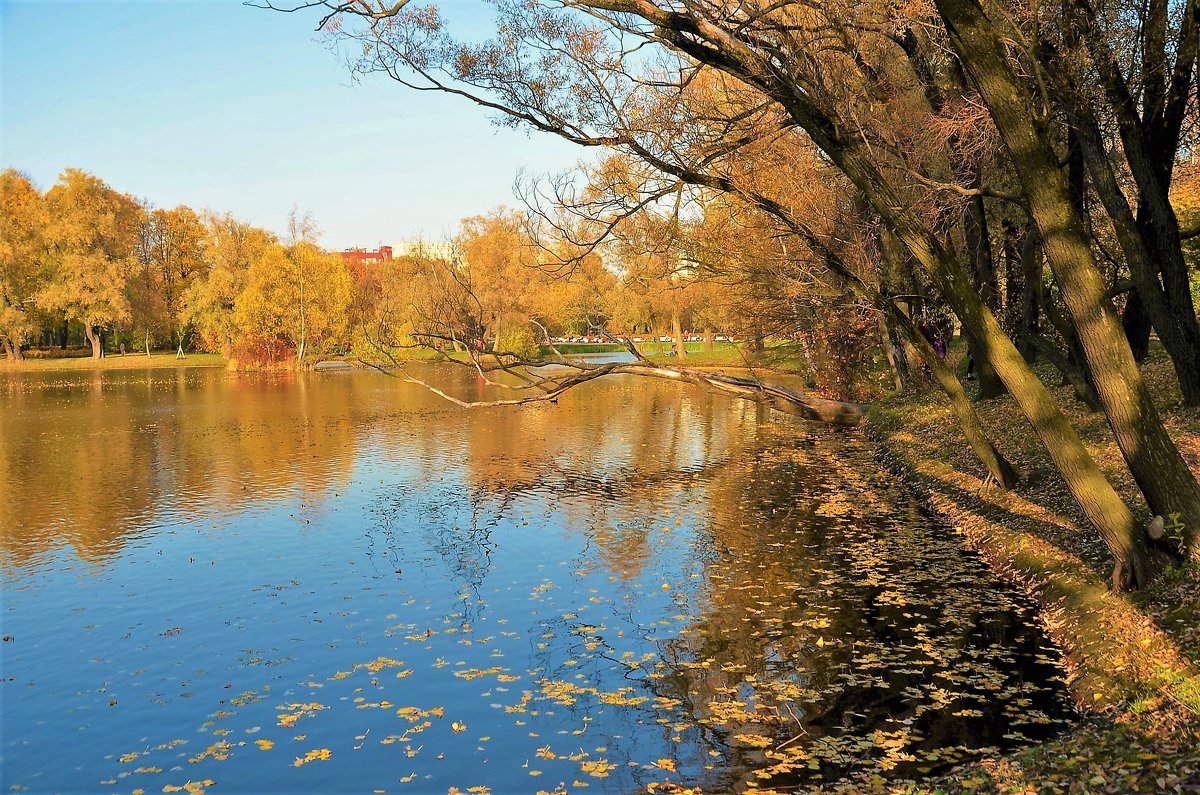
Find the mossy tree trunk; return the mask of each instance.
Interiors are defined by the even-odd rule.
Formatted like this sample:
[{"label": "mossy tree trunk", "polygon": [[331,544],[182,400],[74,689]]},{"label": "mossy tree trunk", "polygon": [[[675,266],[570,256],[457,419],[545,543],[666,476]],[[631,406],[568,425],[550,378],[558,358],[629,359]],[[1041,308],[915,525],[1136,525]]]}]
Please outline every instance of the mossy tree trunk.
[{"label": "mossy tree trunk", "polygon": [[[1056,155],[1027,88],[1007,62],[1005,46],[977,0],[936,0],[953,46],[980,91],[1009,153],[1025,194],[1029,210],[1041,234],[1047,258],[1058,283],[1104,411],[1128,466],[1154,513],[1165,516],[1177,515],[1186,527],[1185,547],[1190,547],[1200,525],[1200,486],[1165,430],[1138,369],[1092,253],[1082,219],[1073,204]],[[1144,564],[1134,558],[1128,576],[1132,585],[1142,581]]]}]

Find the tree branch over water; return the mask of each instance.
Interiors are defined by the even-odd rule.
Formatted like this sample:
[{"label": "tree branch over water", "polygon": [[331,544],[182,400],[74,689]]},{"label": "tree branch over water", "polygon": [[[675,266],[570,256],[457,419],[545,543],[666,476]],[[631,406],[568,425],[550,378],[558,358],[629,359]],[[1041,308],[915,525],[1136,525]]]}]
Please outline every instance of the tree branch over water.
[{"label": "tree branch over water", "polygon": [[[489,400],[464,400],[413,374],[408,365],[390,352],[391,346],[372,340],[374,347],[388,360],[387,364],[359,359],[363,364],[393,377],[423,387],[439,397],[464,408],[515,406],[554,401],[565,392],[580,385],[611,375],[633,375],[656,378],[700,386],[730,396],[763,404],[784,413],[810,420],[846,427],[856,426],[865,419],[866,404],[837,401],[804,394],[787,386],[767,383],[758,379],[683,367],[656,364],[643,356],[629,338],[616,338],[603,329],[604,336],[621,341],[636,358],[631,362],[594,363],[560,356],[552,360],[535,359],[511,352],[482,353],[469,349],[467,361],[444,355],[444,361],[474,368],[488,385],[518,392],[530,392],[520,397]],[[501,372],[519,378],[522,384],[503,384],[489,376]],[[421,335],[429,339],[450,339],[429,335]]]}]

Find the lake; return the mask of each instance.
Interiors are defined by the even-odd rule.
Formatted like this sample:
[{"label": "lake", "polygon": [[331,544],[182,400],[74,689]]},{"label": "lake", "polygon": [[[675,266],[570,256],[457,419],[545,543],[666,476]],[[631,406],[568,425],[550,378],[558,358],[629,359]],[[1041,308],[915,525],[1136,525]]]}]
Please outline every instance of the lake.
[{"label": "lake", "polygon": [[[625,376],[585,385],[550,405],[463,410],[420,388],[371,371],[253,376],[198,370],[0,374],[0,502],[3,644],[1,781],[4,791],[254,793],[634,792],[664,781],[714,792],[818,787],[842,778],[921,777],[983,754],[1039,741],[1073,720],[1056,651],[1043,636],[1030,603],[998,580],[878,465],[862,435],[815,425],[695,388]],[[427,364],[421,376],[466,399],[490,395],[471,372]]]}]

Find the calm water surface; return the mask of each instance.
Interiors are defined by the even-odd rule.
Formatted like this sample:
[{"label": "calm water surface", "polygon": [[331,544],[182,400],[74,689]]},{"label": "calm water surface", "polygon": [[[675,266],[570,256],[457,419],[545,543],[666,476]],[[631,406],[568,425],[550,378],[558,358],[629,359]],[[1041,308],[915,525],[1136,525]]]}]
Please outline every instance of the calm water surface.
[{"label": "calm water surface", "polygon": [[[469,412],[375,372],[255,377],[196,371],[0,375],[0,570],[3,578],[0,782],[6,792],[445,792],[635,791],[665,780],[719,791],[822,785],[844,775],[917,777],[980,753],[1044,738],[1070,717],[1055,661],[1025,602],[994,581],[948,529],[931,522],[876,466],[863,439],[687,388],[630,378],[586,385],[550,406]],[[484,394],[473,376],[430,368],[425,375],[466,397]]]}]

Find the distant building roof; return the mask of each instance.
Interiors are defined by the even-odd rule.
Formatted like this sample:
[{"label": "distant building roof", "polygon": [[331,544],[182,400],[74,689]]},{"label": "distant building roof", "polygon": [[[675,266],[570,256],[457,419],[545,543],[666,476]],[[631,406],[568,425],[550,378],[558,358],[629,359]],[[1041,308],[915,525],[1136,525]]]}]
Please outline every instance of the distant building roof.
[{"label": "distant building roof", "polygon": [[393,259],[393,248],[390,246],[381,246],[375,251],[369,251],[365,249],[357,248],[352,248],[339,252],[344,261],[348,262],[359,263],[389,261]]}]

